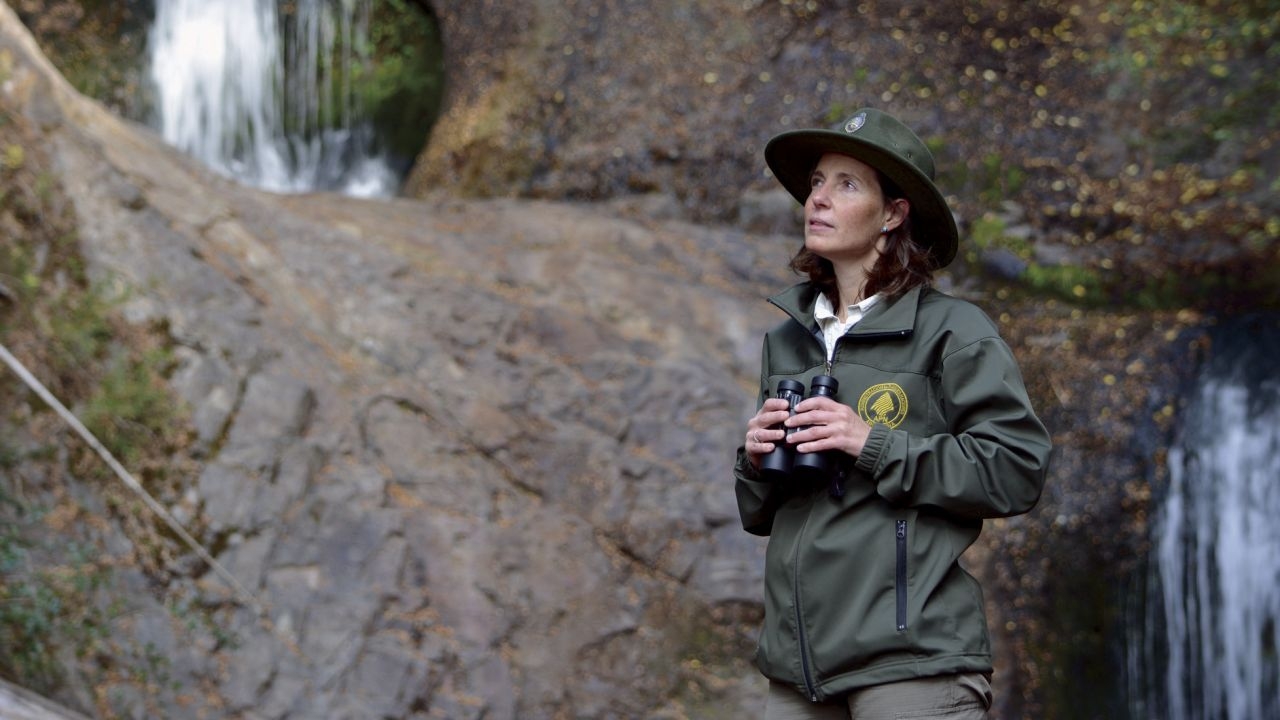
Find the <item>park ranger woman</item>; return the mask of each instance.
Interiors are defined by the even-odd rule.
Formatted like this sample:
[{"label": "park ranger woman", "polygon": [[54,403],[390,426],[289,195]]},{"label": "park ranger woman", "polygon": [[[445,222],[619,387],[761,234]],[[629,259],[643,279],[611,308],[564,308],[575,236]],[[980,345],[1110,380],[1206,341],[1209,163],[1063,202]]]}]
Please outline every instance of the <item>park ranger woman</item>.
[{"label": "park ranger woman", "polygon": [[[934,182],[934,157],[914,133],[892,116],[871,108],[860,110],[833,129],[794,130],[774,137],[765,148],[765,161],[784,188],[804,206],[804,242],[790,266],[807,279],[770,299],[787,317],[764,336],[758,412],[749,420],[734,470],[741,522],[748,532],[769,537],[765,573],[765,616],[755,661],[770,683],[765,718],[967,718],[985,718],[991,703],[991,654],[980,586],[957,562],[978,536],[984,519],[1025,513],[1036,504],[1042,489],[1051,447],[1048,435],[1031,406],[1014,357],[992,321],[978,307],[930,288],[932,273],[955,258],[959,235],[951,211]],[[821,456],[829,461],[824,469],[802,471],[799,466]],[[787,400],[788,389],[807,399]]]}]

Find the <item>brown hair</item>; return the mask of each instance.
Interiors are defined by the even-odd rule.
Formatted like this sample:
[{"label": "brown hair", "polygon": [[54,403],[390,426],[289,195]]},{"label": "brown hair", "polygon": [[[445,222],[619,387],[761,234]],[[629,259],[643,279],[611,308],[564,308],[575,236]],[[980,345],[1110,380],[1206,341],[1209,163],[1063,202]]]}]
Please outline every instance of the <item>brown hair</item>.
[{"label": "brown hair", "polygon": [[[899,225],[888,233],[886,247],[867,276],[864,291],[864,298],[881,292],[890,299],[894,299],[919,286],[929,287],[938,262],[928,250],[913,239],[912,219],[909,214]],[[790,261],[790,269],[805,276],[837,306],[842,303],[832,263],[812,252],[803,245]],[[890,180],[877,170],[876,174],[886,202],[905,197],[901,190]]]}]

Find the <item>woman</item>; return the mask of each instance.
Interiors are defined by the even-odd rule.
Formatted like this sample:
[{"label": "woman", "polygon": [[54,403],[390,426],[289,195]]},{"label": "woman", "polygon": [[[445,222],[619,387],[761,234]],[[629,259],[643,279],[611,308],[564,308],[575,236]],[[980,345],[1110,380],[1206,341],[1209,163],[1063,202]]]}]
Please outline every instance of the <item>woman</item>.
[{"label": "woman", "polygon": [[[972,305],[929,288],[933,272],[955,258],[959,235],[948,205],[934,183],[933,157],[916,135],[894,117],[866,108],[835,129],[785,132],[767,143],[765,160],[782,185],[804,206],[804,244],[790,264],[809,279],[770,299],[789,316],[763,338],[760,409],[750,420],[734,471],[739,508],[745,530],[770,537],[766,555],[764,624],[755,660],[770,682],[766,718],[983,718],[991,704],[991,657],[981,589],[957,560],[978,537],[984,519],[1027,513],[1040,497],[1051,447],[1047,432],[1032,410],[1013,355],[988,317]],[[775,449],[799,457],[823,451],[836,462],[826,474],[762,472],[762,462]],[[839,381],[835,397],[809,397],[794,407],[772,395],[782,380],[795,380],[808,389],[821,374]]]}]

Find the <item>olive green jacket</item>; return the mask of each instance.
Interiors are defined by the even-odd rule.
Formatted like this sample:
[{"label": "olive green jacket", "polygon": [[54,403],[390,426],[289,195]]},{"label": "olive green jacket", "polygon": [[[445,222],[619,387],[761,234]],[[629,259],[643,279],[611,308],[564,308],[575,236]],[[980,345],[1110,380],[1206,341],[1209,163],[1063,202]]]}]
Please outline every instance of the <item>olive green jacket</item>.
[{"label": "olive green jacket", "polygon": [[750,533],[770,536],[766,553],[764,623],[755,660],[765,676],[794,686],[816,702],[873,684],[959,672],[992,670],[981,588],[957,561],[978,536],[984,519],[1025,513],[1038,502],[1052,445],[1047,432],[1034,413],[1012,353],[989,318],[974,305],[929,289],[916,289],[891,302],[880,302],[837,343],[830,368],[812,311],[816,289],[802,282],[770,300],[792,317],[765,334],[763,349],[760,402],[786,377],[805,383],[824,371],[840,380],[837,401],[853,407],[873,427],[860,457],[844,456],[838,482],[809,484],[789,479],[770,483],[757,473],[740,446],[734,476],[742,525]]}]

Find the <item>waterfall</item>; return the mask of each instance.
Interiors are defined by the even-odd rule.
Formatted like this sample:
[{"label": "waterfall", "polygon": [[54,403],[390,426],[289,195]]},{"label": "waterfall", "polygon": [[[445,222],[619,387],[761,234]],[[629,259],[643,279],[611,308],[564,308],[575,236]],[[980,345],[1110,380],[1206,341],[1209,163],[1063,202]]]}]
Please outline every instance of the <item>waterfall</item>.
[{"label": "waterfall", "polygon": [[1179,439],[1168,453],[1169,490],[1153,519],[1151,570],[1142,639],[1129,648],[1129,674],[1140,679],[1130,690],[1132,717],[1162,717],[1171,720],[1254,720],[1280,716],[1280,466],[1280,324],[1273,318],[1254,318],[1214,333],[1212,355],[1188,399]]},{"label": "waterfall", "polygon": [[157,0],[155,22],[150,35],[150,76],[155,88],[157,123],[164,139],[217,171],[253,186],[279,192],[334,190],[358,196],[393,195],[399,179],[374,148],[372,125],[364,115],[357,88],[358,72],[367,64],[370,45],[368,34],[370,0],[294,0],[287,14],[280,11],[275,0]]}]

